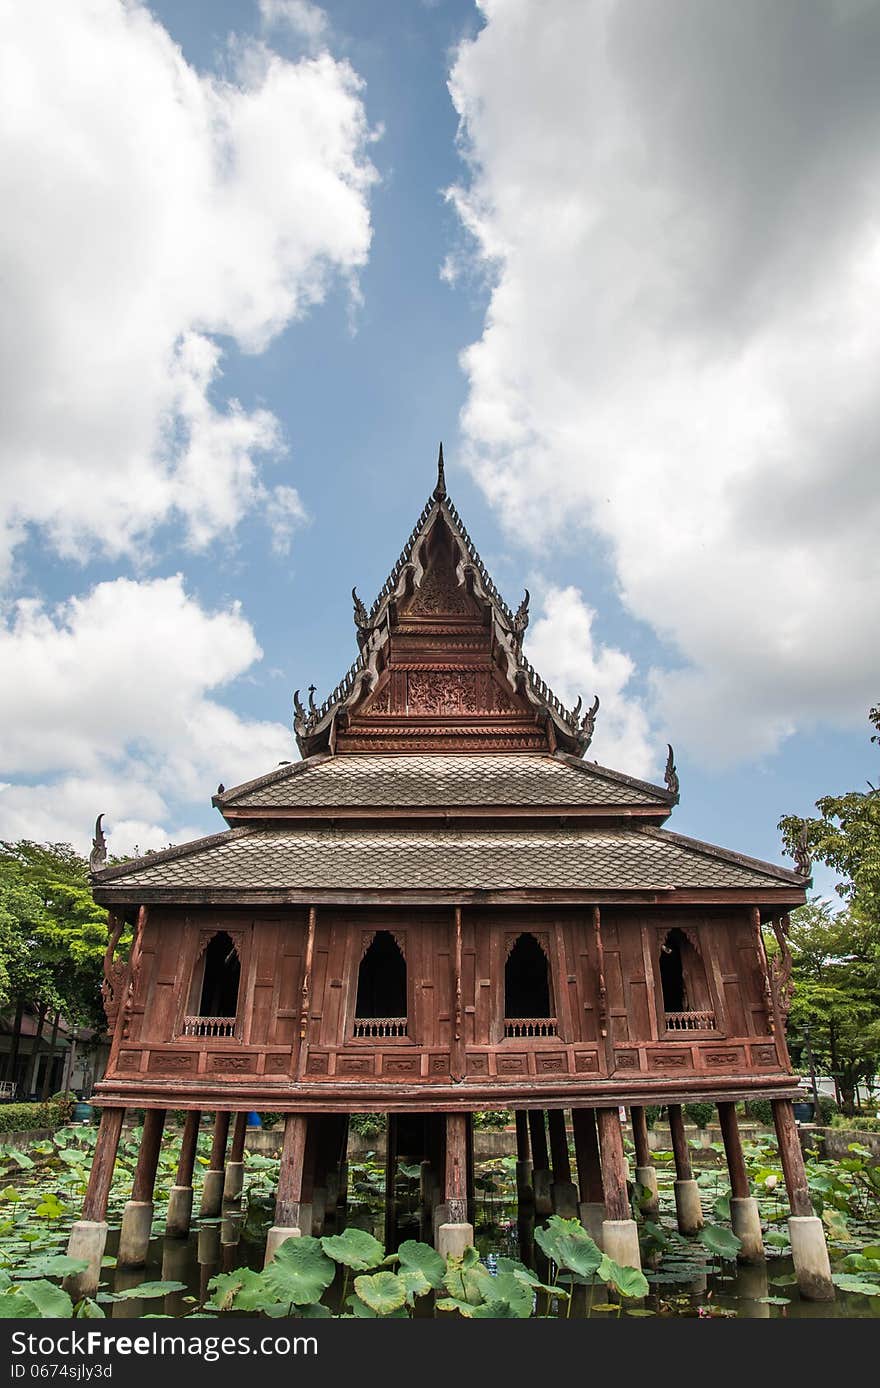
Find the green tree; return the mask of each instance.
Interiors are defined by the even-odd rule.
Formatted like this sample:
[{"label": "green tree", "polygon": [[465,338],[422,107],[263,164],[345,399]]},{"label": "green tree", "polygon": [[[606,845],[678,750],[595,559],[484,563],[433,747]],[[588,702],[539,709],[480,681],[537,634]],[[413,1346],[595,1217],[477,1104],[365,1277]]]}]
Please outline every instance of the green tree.
[{"label": "green tree", "polygon": [[816,1062],[835,1078],[841,1107],[848,1113],[854,1112],[856,1085],[873,1079],[880,1069],[880,943],[877,926],[852,907],[835,914],[828,902],[813,898],[809,904],[792,914],[790,938],[793,961],[794,990],[789,1021],[793,1051],[798,1052],[806,1024],[810,1026],[811,1044]]},{"label": "green tree", "polygon": [[[816,802],[818,817],[804,818],[793,815],[784,816],[779,822],[787,851],[793,855],[801,835],[812,858],[834,869],[844,880],[835,888],[845,900],[859,910],[866,919],[880,926],[880,789],[869,782],[867,791],[851,791],[840,795],[823,797]],[[870,738],[873,743],[880,743],[880,704],[869,710],[869,719],[874,731]]]}]

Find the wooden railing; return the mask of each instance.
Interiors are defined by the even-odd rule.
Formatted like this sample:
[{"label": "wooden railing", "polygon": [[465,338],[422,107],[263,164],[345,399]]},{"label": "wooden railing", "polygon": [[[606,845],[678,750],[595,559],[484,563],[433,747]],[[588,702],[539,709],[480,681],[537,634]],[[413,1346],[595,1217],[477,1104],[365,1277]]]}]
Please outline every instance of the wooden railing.
[{"label": "wooden railing", "polygon": [[688,1011],[686,1012],[665,1012],[665,1023],[667,1031],[704,1031],[717,1029],[714,1011]]},{"label": "wooden railing", "polygon": [[384,1018],[355,1018],[353,1034],[356,1039],[379,1039],[399,1037],[405,1037],[407,1033],[407,1017],[402,1017]]},{"label": "wooden railing", "polygon": [[236,1017],[185,1016],[184,1021],[183,1035],[197,1037],[220,1037],[231,1038],[235,1036],[236,1022]]},{"label": "wooden railing", "polygon": [[504,1018],[504,1032],[505,1038],[521,1038],[554,1037],[558,1034],[557,1029],[557,1019],[553,1017],[541,1018]]}]

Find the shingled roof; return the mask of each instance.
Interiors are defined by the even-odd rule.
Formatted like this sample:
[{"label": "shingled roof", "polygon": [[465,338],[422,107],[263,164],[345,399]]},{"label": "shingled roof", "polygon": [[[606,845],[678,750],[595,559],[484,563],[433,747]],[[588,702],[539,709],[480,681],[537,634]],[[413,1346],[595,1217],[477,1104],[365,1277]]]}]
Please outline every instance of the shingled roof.
[{"label": "shingled roof", "polygon": [[669,791],[590,763],[563,755],[488,753],[484,754],[387,754],[311,758],[278,769],[261,778],[223,792],[213,800],[223,813],[236,818],[246,817],[247,809],[304,810],[311,808],[412,808],[451,809],[467,807],[549,808],[608,807],[655,807],[662,818],[671,810],[672,797]]},{"label": "shingled roof", "polygon": [[618,830],[377,829],[286,829],[247,826],[96,873],[93,880],[97,899],[111,902],[134,892],[182,897],[189,889],[209,890],[230,896],[288,890],[353,892],[560,891],[575,892],[739,888],[757,890],[790,885],[802,891],[804,881],[795,873],[656,828],[633,828]]}]

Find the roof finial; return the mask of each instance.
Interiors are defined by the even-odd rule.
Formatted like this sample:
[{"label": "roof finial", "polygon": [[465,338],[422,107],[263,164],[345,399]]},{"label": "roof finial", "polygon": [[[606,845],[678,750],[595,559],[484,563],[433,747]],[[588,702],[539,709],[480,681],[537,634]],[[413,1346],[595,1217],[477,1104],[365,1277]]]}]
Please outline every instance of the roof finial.
[{"label": "roof finial", "polygon": [[107,846],[102,827],[103,813],[98,815],[95,826],[95,833],[92,843],[92,848],[89,859],[89,870],[93,873],[100,871],[106,865],[107,855]]},{"label": "roof finial", "polygon": [[435,500],[440,501],[446,497],[445,471],[444,466],[443,446],[441,441],[439,446],[437,483],[433,492],[433,496]]},{"label": "roof finial", "polygon": [[664,774],[664,779],[667,790],[673,798],[673,804],[678,804],[680,797],[680,784],[674,759],[674,752],[671,744],[667,744],[668,750],[668,756]]}]

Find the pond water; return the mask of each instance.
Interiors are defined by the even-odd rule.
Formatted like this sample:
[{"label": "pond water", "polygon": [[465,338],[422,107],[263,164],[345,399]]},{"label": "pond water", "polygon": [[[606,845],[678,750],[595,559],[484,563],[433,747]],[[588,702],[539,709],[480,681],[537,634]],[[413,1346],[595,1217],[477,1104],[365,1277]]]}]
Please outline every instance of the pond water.
[{"label": "pond water", "polygon": [[[766,1176],[760,1198],[769,1258],[761,1267],[742,1267],[713,1255],[701,1242],[680,1237],[675,1227],[671,1167],[661,1158],[657,1163],[661,1202],[654,1252],[645,1259],[650,1295],[636,1303],[619,1304],[582,1286],[575,1287],[570,1310],[567,1301],[547,1297],[540,1313],[583,1317],[603,1314],[759,1318],[880,1318],[880,1296],[839,1289],[834,1303],[812,1303],[800,1299],[785,1236],[786,1204],[778,1182]],[[172,1142],[160,1165],[154,1231],[145,1268],[125,1271],[114,1266],[122,1205],[130,1188],[125,1155],[111,1201],[104,1279],[97,1298],[107,1317],[158,1315],[178,1317],[194,1314],[209,1296],[209,1283],[215,1275],[242,1267],[262,1268],[266,1229],[271,1222],[277,1162],[249,1154],[244,1205],[218,1220],[197,1221],[186,1241],[163,1238],[164,1194],[176,1157]],[[91,1152],[75,1136],[66,1148],[37,1154],[35,1166],[17,1170],[17,1182],[0,1193],[11,1216],[0,1235],[0,1257],[10,1271],[65,1247],[67,1231],[78,1210],[83,1172],[87,1170]],[[474,1219],[477,1250],[491,1271],[499,1258],[517,1258],[547,1283],[555,1272],[535,1240],[533,1222],[517,1218],[511,1157],[477,1164]],[[350,1164],[346,1227],[366,1229],[384,1242],[384,1166],[370,1157]],[[834,1268],[855,1266],[867,1244],[873,1253],[880,1242],[880,1228],[870,1209],[857,1207],[847,1220],[832,1210],[827,1220]],[[395,1208],[397,1239],[431,1239],[419,1209],[417,1167],[400,1163]],[[725,1169],[709,1155],[698,1179],[707,1223],[723,1223],[727,1186]],[[416,1315],[433,1315],[431,1295],[416,1300]],[[178,1289],[164,1292],[150,1283],[182,1283]],[[330,1287],[323,1300],[332,1307],[340,1294]],[[767,1149],[751,1154],[752,1163],[769,1160]],[[868,1284],[880,1285],[880,1271],[865,1274]]]}]

